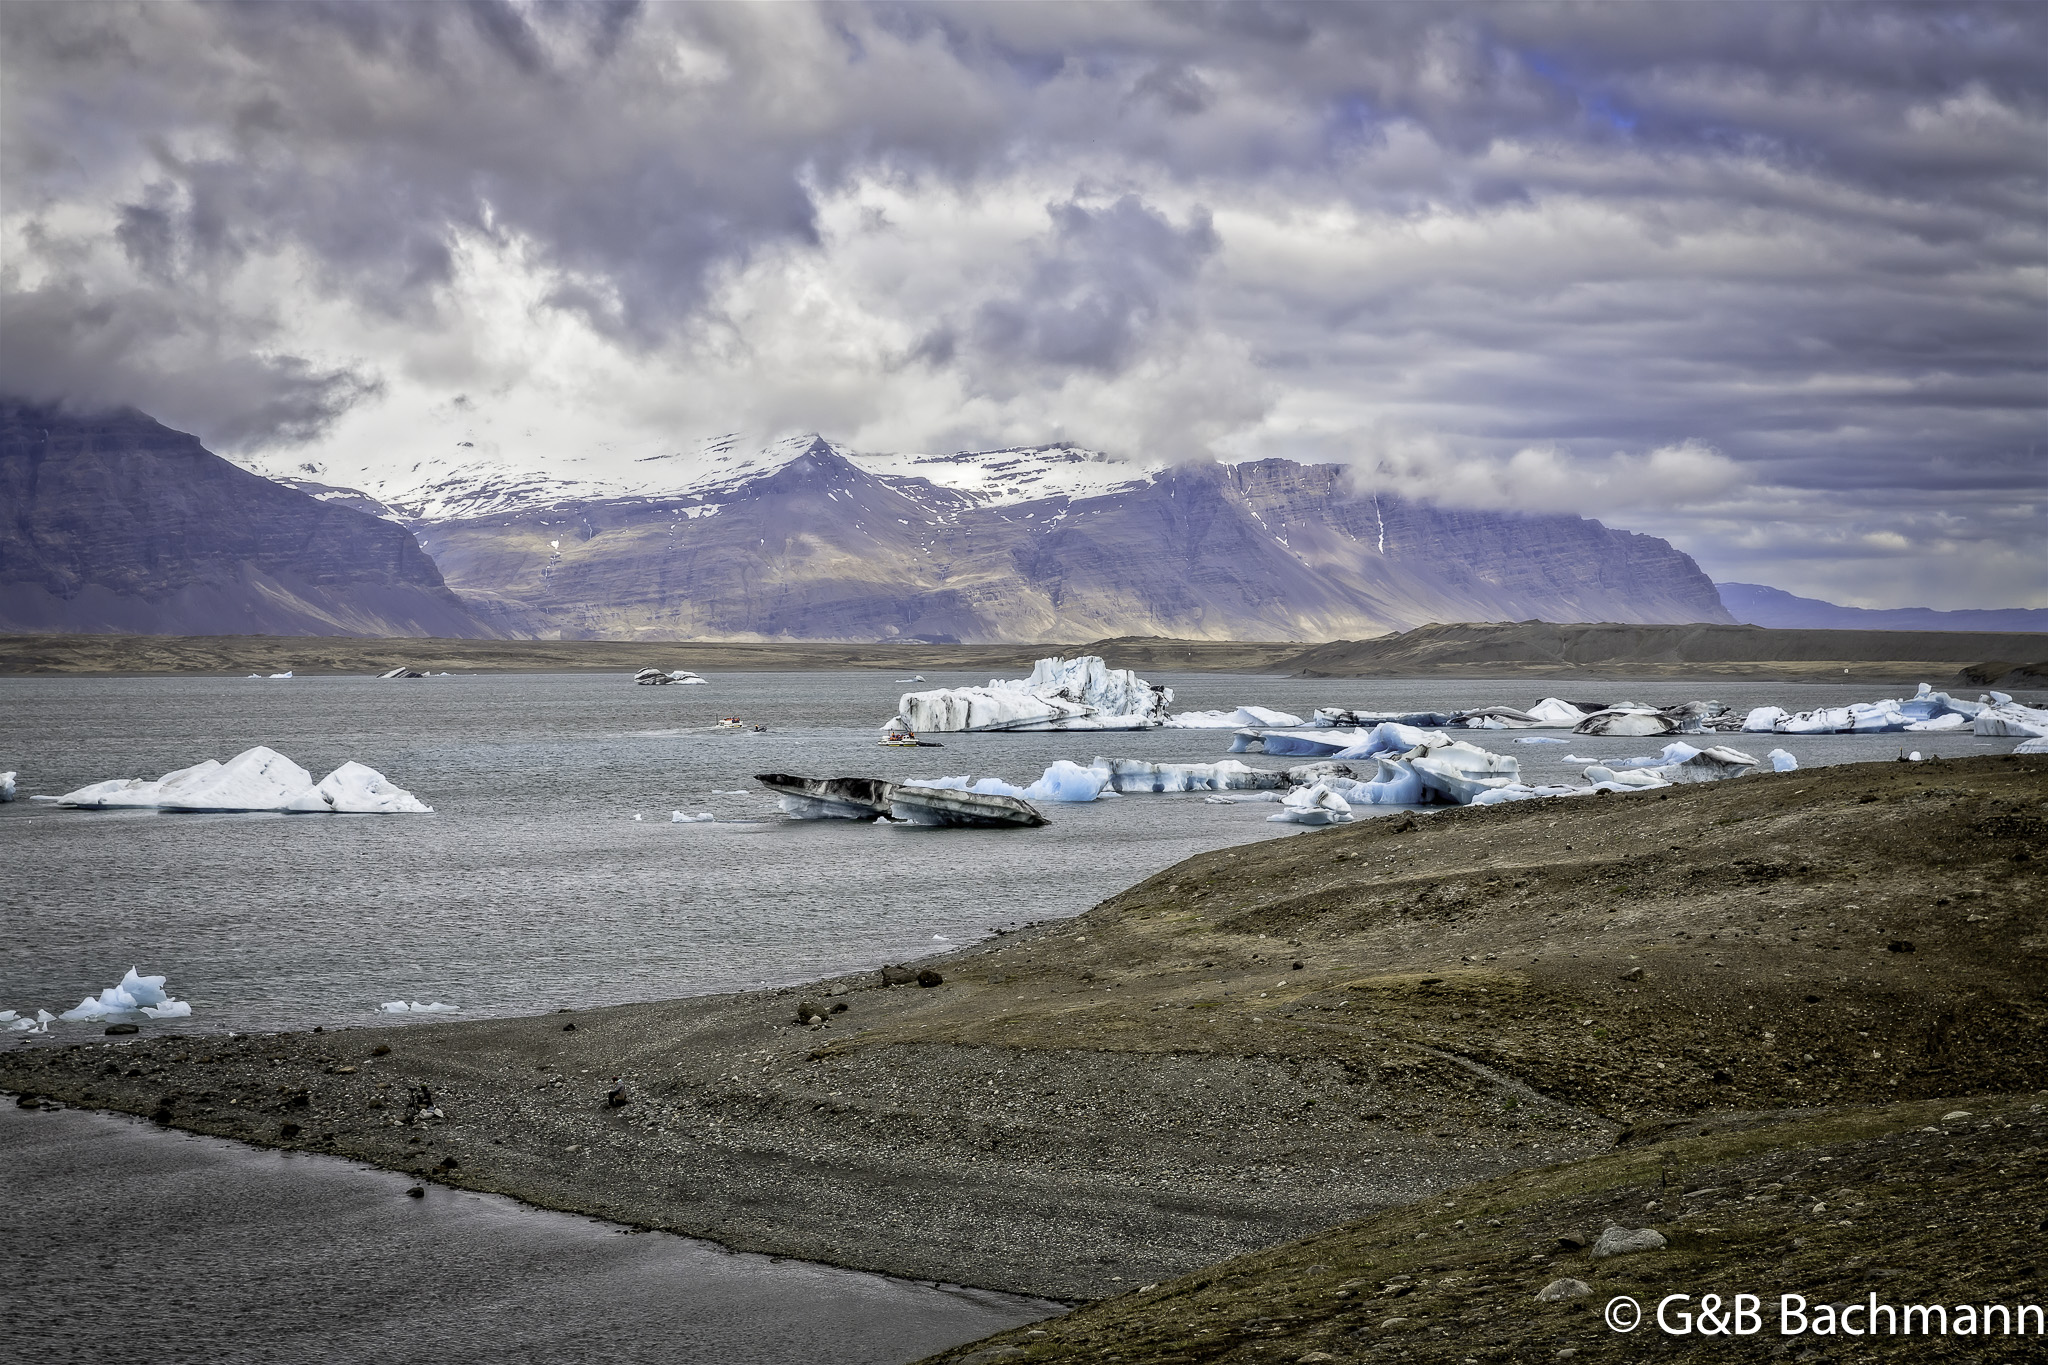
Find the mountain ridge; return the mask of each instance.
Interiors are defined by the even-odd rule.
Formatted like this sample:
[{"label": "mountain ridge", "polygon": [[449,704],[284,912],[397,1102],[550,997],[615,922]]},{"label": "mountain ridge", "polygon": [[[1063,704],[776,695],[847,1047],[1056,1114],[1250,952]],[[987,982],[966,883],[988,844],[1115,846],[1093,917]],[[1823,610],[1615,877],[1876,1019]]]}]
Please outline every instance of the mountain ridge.
[{"label": "mountain ridge", "polygon": [[2002,608],[1947,610],[1918,607],[1892,608],[1857,608],[1795,595],[1766,585],[1728,582],[1714,584],[1722,600],[1739,622],[1772,628],[1934,631],[2048,631],[2048,608]]}]

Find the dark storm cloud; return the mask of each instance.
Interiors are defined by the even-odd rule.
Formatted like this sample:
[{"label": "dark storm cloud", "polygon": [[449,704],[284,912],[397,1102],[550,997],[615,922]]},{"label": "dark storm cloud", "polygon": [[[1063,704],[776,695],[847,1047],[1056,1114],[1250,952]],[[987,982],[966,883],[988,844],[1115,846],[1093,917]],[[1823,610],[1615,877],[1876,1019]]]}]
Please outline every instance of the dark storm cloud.
[{"label": "dark storm cloud", "polygon": [[[1699,441],[1808,520],[1833,516],[1913,540],[1896,499],[1940,495],[2011,564],[2039,563],[2041,469],[2047,6],[1994,4],[731,5],[349,3],[12,4],[0,9],[5,339],[11,384],[180,404],[193,424],[254,443],[315,433],[396,363],[295,331],[295,318],[336,307],[459,344],[467,253],[493,250],[535,276],[537,310],[581,318],[618,350],[664,366],[697,328],[721,328],[785,368],[720,291],[760,262],[813,260],[851,271],[825,224],[835,199],[880,184],[903,196],[1029,203],[1037,223],[928,245],[926,270],[951,269],[924,317],[877,317],[892,374],[952,377],[962,394],[1008,402],[1173,372],[1184,350],[1247,356],[1270,412],[1245,441],[1373,462],[1417,432],[1461,453],[1430,492],[1455,498],[1471,466],[1537,444],[1586,460]],[[1708,552],[1756,509],[1673,504],[1661,524]]]}]

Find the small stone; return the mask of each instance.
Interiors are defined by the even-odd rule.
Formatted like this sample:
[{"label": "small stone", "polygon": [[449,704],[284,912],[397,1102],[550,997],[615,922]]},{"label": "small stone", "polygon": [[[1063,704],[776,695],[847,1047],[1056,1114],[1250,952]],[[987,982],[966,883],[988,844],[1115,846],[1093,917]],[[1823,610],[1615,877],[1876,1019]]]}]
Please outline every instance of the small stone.
[{"label": "small stone", "polygon": [[935,970],[929,969],[920,970],[915,978],[917,986],[929,988],[941,985],[944,981],[943,976]]},{"label": "small stone", "polygon": [[807,999],[799,1002],[796,1008],[796,1019],[799,1024],[812,1025],[822,1022],[822,1018],[827,1012],[827,1007],[815,1001]]},{"label": "small stone", "polygon": [[422,1199],[425,1195],[425,1191],[423,1187],[417,1185],[409,1188],[406,1192],[407,1197],[417,1199]]},{"label": "small stone", "polygon": [[1589,1296],[1594,1292],[1591,1286],[1582,1280],[1574,1278],[1560,1278],[1552,1281],[1536,1294],[1536,1300],[1544,1302],[1556,1302],[1573,1298]]},{"label": "small stone", "polygon": [[281,1138],[290,1139],[299,1136],[303,1130],[300,1124],[287,1122],[281,1126],[279,1131]]},{"label": "small stone", "polygon": [[1642,979],[1644,974],[1643,969],[1639,966],[1632,966],[1620,974],[1619,979],[1626,981],[1637,981]]},{"label": "small stone", "polygon": [[570,1022],[563,1025],[562,1031],[577,1031],[577,1026],[574,1022]]},{"label": "small stone", "polygon": [[129,1035],[138,1034],[140,1030],[138,1025],[133,1023],[117,1023],[106,1027],[104,1031],[106,1035]]},{"label": "small stone", "polygon": [[1972,1111],[1963,1111],[1959,1110],[1947,1113],[1942,1116],[1942,1122],[1952,1122],[1967,1119],[1974,1116]]},{"label": "small stone", "polygon": [[1569,1252],[1575,1252],[1584,1249],[1588,1244],[1586,1238],[1573,1234],[1565,1234],[1559,1236],[1556,1240],[1559,1247]]},{"label": "small stone", "polygon": [[444,1155],[439,1165],[440,1170],[451,1171],[458,1168],[459,1164],[458,1160],[452,1155]]},{"label": "small stone", "polygon": [[828,993],[831,996],[836,997],[845,995],[849,993],[849,987],[843,984],[839,984],[831,987]]},{"label": "small stone", "polygon": [[830,1008],[830,1012],[834,1014],[842,1013],[848,1011],[850,1007],[848,1003],[841,1001],[833,1004]]},{"label": "small stone", "polygon": [[1594,1244],[1591,1254],[1596,1259],[1655,1250],[1669,1245],[1663,1235],[1650,1228],[1632,1230],[1617,1226],[1609,1226]]},{"label": "small stone", "polygon": [[369,1055],[372,1057],[380,1057],[389,1055],[392,1049],[386,1044],[378,1043],[371,1051]]},{"label": "small stone", "polygon": [[1297,1365],[1325,1365],[1329,1362],[1335,1362],[1338,1358],[1330,1353],[1318,1350],[1308,1352],[1296,1358]]},{"label": "small stone", "polygon": [[1908,940],[1891,940],[1887,946],[1889,952],[1896,953],[1912,953],[1916,951],[1915,944]]},{"label": "small stone", "polygon": [[893,966],[884,966],[880,971],[881,984],[885,986],[908,985],[918,982],[919,973],[907,967]]}]

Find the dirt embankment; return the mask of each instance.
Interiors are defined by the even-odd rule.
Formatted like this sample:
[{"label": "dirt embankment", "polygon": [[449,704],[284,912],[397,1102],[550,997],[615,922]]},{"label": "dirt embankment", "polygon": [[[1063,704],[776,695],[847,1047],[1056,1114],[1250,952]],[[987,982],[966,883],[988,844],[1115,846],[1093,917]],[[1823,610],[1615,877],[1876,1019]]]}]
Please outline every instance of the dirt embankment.
[{"label": "dirt embankment", "polygon": [[812,642],[676,642],[359,639],[345,637],[60,635],[0,636],[0,674],[248,674],[252,673],[376,674],[401,665],[434,672],[706,670],[781,671],[865,668],[1019,674],[1044,655],[1101,655],[1116,667],[1158,671],[1269,673],[1305,677],[1672,678],[1951,683],[1956,686],[2048,687],[2048,663],[1983,662],[2048,658],[2048,636],[2021,634],[1789,630],[1709,625],[1561,625],[1529,623],[1429,625],[1402,634],[1309,646],[1287,641],[1217,641],[1130,637],[1071,643],[948,645]]},{"label": "dirt embankment", "polygon": [[1187,860],[1074,920],[1038,926],[933,961],[944,984],[884,986],[874,973],[810,987],[525,1018],[228,1039],[149,1023],[143,1036],[61,1048],[20,1043],[0,1058],[0,1086],[257,1142],[345,1154],[446,1182],[781,1254],[1074,1299],[1096,1299],[1461,1186],[1610,1150],[1623,1132],[1704,1115],[1768,1115],[2034,1090],[2048,1082],[2041,851],[2048,846],[2048,758],[1995,757],[1942,763],[1855,765],[1640,794],[1397,816]]},{"label": "dirt embankment", "polygon": [[2019,633],[1847,630],[1776,630],[1744,625],[1557,624],[1533,622],[1432,625],[1369,640],[1331,642],[1304,650],[1285,663],[1287,671],[1303,677],[1371,677],[1375,676],[1725,678],[1798,681],[1868,680],[1993,683],[2018,671],[2030,678],[2048,671],[2048,666],[1996,665],[1996,677],[1961,674],[1962,668],[1991,660],[2048,659],[2048,635]]}]

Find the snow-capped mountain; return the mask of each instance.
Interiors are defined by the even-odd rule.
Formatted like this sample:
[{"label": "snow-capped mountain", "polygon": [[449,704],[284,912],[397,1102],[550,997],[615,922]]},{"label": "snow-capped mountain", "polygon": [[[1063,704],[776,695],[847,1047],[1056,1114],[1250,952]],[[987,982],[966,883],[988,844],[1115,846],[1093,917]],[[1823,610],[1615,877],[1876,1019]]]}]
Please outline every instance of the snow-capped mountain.
[{"label": "snow-capped mountain", "polygon": [[[539,478],[460,459],[424,463],[361,490],[411,525],[455,589],[501,629],[567,637],[1074,640],[1129,634],[1315,640],[1372,634],[1435,620],[1727,621],[1710,581],[1670,544],[1575,517],[1445,510],[1353,487],[1344,468],[1279,461],[1144,468],[1067,444],[945,455],[864,453],[812,435],[755,446],[727,436],[682,453]],[[299,486],[321,498],[350,497],[301,473]]]}]

